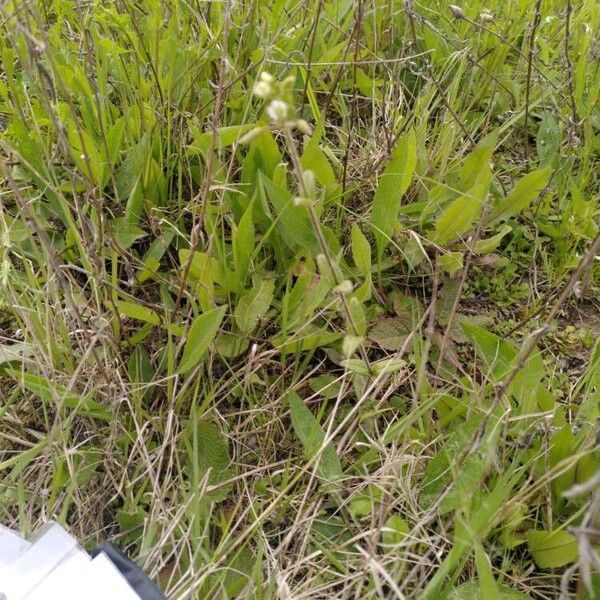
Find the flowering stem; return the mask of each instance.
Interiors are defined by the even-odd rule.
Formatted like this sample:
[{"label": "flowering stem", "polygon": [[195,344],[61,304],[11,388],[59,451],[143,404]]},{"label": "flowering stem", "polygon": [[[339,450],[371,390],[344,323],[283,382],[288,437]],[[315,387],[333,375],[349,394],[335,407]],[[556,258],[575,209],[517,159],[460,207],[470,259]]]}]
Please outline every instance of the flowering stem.
[{"label": "flowering stem", "polygon": [[[340,286],[343,282],[340,277],[335,267],[335,261],[328,244],[323,233],[319,219],[312,202],[308,207],[311,224],[321,251],[324,257],[336,287]],[[302,196],[308,197],[309,194],[305,184],[303,168],[300,159],[295,143],[291,135],[289,126],[285,123],[282,128],[286,147],[290,156]],[[345,294],[340,292],[337,292],[345,319],[354,337],[361,337],[350,310]],[[359,350],[362,359],[367,367],[371,371],[370,363],[364,346],[361,343]]]}]

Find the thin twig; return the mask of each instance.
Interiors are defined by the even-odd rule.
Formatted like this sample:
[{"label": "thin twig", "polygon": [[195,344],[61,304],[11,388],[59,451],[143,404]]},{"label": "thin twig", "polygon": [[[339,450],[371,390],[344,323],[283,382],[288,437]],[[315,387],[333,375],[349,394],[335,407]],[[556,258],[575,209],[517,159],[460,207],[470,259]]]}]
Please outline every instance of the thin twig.
[{"label": "thin twig", "polygon": [[565,30],[564,49],[565,61],[567,72],[567,82],[571,106],[573,125],[578,126],[580,121],[576,102],[575,98],[573,65],[571,60],[569,51],[571,32],[571,24],[572,4],[572,0],[567,0],[567,3],[565,11]]},{"label": "thin twig", "polygon": [[482,234],[488,211],[489,202],[486,202],[481,213],[474,235],[468,244],[468,250],[466,254],[463,270],[456,295],[454,299],[440,346],[439,351],[439,356],[435,370],[437,376],[443,360],[445,352],[445,348],[461,298],[464,287],[468,276],[475,252],[475,247]]},{"label": "thin twig", "polygon": [[[324,257],[333,280],[336,287],[341,285],[343,282],[340,278],[337,270],[328,244],[325,238],[317,215],[313,205],[311,204],[308,209],[312,227],[321,251]],[[287,149],[291,159],[301,193],[306,197],[309,195],[304,182],[303,170],[298,152],[288,126],[283,126],[283,133]],[[341,304],[344,317],[352,332],[353,336],[360,337],[358,329],[351,312],[345,294],[341,292],[337,294]],[[370,371],[370,363],[364,347],[362,343],[359,347],[359,352],[364,363]]]},{"label": "thin twig", "polygon": [[534,57],[536,33],[540,23],[541,17],[541,0],[536,0],[533,21],[529,41],[529,50],[527,60],[527,73],[526,80],[525,103],[524,129],[526,138],[525,141],[525,148],[527,157],[529,158],[529,146],[527,137],[528,135],[527,131],[529,118],[529,112],[531,85],[531,80]]},{"label": "thin twig", "polygon": [[433,266],[433,278],[431,299],[429,309],[429,316],[427,326],[425,330],[426,337],[424,349],[419,363],[417,378],[413,392],[411,402],[411,407],[414,412],[418,409],[418,402],[422,387],[424,382],[427,365],[435,331],[436,311],[440,274],[440,270],[436,259]]},{"label": "thin twig", "polygon": [[[314,48],[316,34],[323,5],[323,0],[318,0],[318,4],[316,14],[314,18],[314,21],[310,36],[308,56],[308,60],[306,64],[306,73],[302,99],[299,112],[301,116],[307,99],[308,86],[311,74],[311,70],[313,65],[312,59]],[[268,60],[264,62],[272,62]]]},{"label": "thin twig", "polygon": [[360,45],[360,41],[362,18],[362,0],[358,0],[356,20],[357,20],[357,25],[355,29],[355,38],[354,61],[352,68],[352,92],[353,96],[351,100],[346,147],[343,159],[342,190],[342,196],[346,192],[348,164],[352,141],[352,137],[357,110],[357,70],[356,61],[358,60]]}]

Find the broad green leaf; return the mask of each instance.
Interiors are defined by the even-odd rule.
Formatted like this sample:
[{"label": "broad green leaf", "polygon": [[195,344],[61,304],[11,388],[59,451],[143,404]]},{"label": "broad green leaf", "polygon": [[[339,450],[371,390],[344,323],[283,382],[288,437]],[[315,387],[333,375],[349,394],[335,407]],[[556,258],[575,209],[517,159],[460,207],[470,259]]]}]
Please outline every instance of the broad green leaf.
[{"label": "broad green leaf", "polygon": [[451,275],[462,269],[463,263],[464,253],[459,251],[453,252],[447,252],[438,256],[438,263],[441,269],[447,273]]},{"label": "broad green leaf", "polygon": [[362,69],[358,68],[356,70],[356,83],[357,87],[364,96],[373,98],[379,100],[381,96],[379,89],[384,82],[380,79],[371,79]]},{"label": "broad green leaf", "polygon": [[58,403],[63,405],[67,409],[75,411],[79,415],[106,421],[111,421],[114,417],[114,412],[108,407],[93,400],[88,396],[81,396],[73,392],[67,390],[64,386],[53,382],[44,377],[30,373],[25,373],[19,370],[13,369],[6,369],[6,373],[28,390],[42,400],[54,404]]},{"label": "broad green leaf", "polygon": [[559,156],[561,137],[561,133],[559,124],[556,118],[552,113],[547,111],[544,116],[540,124],[536,138],[537,153],[540,161],[540,166],[543,167],[554,165]]},{"label": "broad green leaf", "polygon": [[370,515],[375,510],[379,507],[382,499],[382,490],[376,485],[370,485],[361,488],[353,493],[348,503],[348,508],[353,517],[360,518]]},{"label": "broad green leaf", "polygon": [[252,256],[255,249],[255,233],[253,219],[253,215],[254,199],[249,204],[241,218],[237,227],[232,232],[233,251],[236,271],[239,279],[240,285],[244,284]]},{"label": "broad green leaf", "polygon": [[118,218],[113,221],[113,229],[115,240],[120,247],[126,250],[130,248],[137,240],[144,237],[148,234],[139,227],[123,218]]},{"label": "broad green leaf", "polygon": [[[216,280],[219,279],[218,269],[214,268],[220,264],[213,257],[206,253],[202,252],[194,252],[192,256],[187,275],[188,281],[196,284],[196,291],[202,310],[206,311],[211,310],[214,305],[215,287]],[[183,270],[187,265],[190,258],[190,251],[187,249],[180,249],[179,254],[180,268]],[[225,285],[225,281],[219,280],[219,283]]]},{"label": "broad green leaf", "polygon": [[483,179],[487,179],[487,173],[490,169],[490,162],[498,141],[498,130],[496,129],[478,143],[468,156],[464,160],[459,177],[461,186],[460,189],[464,191],[473,188]]},{"label": "broad green leaf", "polygon": [[577,559],[578,553],[578,543],[576,538],[565,530],[552,531],[534,530],[527,531],[527,542],[529,550],[536,564],[541,568],[556,568],[564,566],[573,562]]},{"label": "broad green leaf", "polygon": [[[44,155],[42,143],[35,131],[19,119],[12,121],[7,131],[9,135],[10,145],[13,152],[20,158],[20,162],[26,167],[27,173],[38,187],[46,190],[45,193],[53,207],[61,217],[63,212],[59,205],[58,199],[52,191],[47,188],[46,182],[51,180],[48,168],[43,159]],[[64,220],[66,225],[68,220]],[[6,63],[2,64],[5,68]]]},{"label": "broad green leaf", "polygon": [[328,540],[333,540],[343,534],[345,539],[349,539],[351,535],[343,521],[340,517],[332,516],[324,516],[315,518],[312,524],[312,531],[316,532],[318,535]]},{"label": "broad green leaf", "polygon": [[301,328],[304,333],[306,323],[310,322],[315,312],[325,302],[330,290],[332,286],[328,277],[318,277],[314,273],[306,272],[299,277],[291,291],[287,293],[284,299],[287,305],[287,321],[284,321],[286,328],[293,330]]},{"label": "broad green leaf", "polygon": [[[270,129],[260,135],[252,139],[249,145],[249,150],[247,156],[242,162],[241,181],[247,189],[248,196],[253,196],[259,179],[259,171],[271,179],[277,165],[282,161],[282,156],[277,143],[274,139]],[[268,225],[267,216],[269,213],[261,202],[254,202],[254,223],[264,225]]]},{"label": "broad green leaf", "polygon": [[320,148],[319,145],[324,133],[324,118],[321,118],[317,123],[310,139],[305,146],[303,154],[301,158],[301,165],[304,170],[312,170],[319,184],[324,186],[336,184],[335,174],[329,161]]},{"label": "broad green leaf", "polygon": [[552,172],[551,168],[544,168],[530,173],[519,179],[506,197],[498,202],[487,219],[488,223],[493,223],[499,220],[507,218],[519,213],[531,203],[547,185]]},{"label": "broad green leaf", "polygon": [[480,215],[491,181],[491,173],[486,166],[486,176],[482,175],[474,186],[468,192],[451,202],[444,212],[439,216],[435,223],[435,229],[430,236],[431,241],[440,245],[445,245],[461,238],[469,231]]},{"label": "broad green leaf", "polygon": [[[478,581],[470,581],[459,586],[453,589],[447,597],[447,600],[488,600],[488,597],[482,594],[480,589],[480,585]],[[531,600],[531,597],[523,593],[505,586],[498,586],[499,596],[500,600]]]},{"label": "broad green leaf", "polygon": [[[580,446],[580,437],[574,434],[569,424],[565,424],[559,429],[551,433],[549,444],[550,448],[548,457],[544,457],[544,461],[549,470],[559,464],[562,460],[567,459],[578,451]],[[558,498],[557,505],[561,502],[562,493],[567,490],[575,483],[576,467],[574,466],[552,480],[552,488],[555,492]]]},{"label": "broad green leaf", "polygon": [[308,385],[313,392],[326,399],[331,399],[336,397],[339,393],[341,388],[341,384],[338,378],[329,373],[324,373],[308,380]]},{"label": "broad green leaf", "polygon": [[399,139],[390,161],[381,176],[374,197],[371,218],[377,249],[378,257],[380,258],[396,226],[402,197],[411,183],[417,160],[416,138],[414,130],[411,129]]},{"label": "broad green leaf", "polygon": [[144,134],[133,148],[130,148],[127,155],[118,168],[115,174],[115,178],[118,196],[122,199],[129,198],[134,192],[136,186],[140,185],[140,192],[144,192],[144,179],[143,174],[150,159],[151,147],[151,140],[149,132]]},{"label": "broad green leaf", "polygon": [[25,359],[35,355],[35,348],[32,344],[24,342],[17,342],[12,344],[0,344],[0,365],[4,363],[15,361],[21,362]]},{"label": "broad green leaf", "polygon": [[348,509],[351,515],[355,518],[360,518],[371,514],[372,510],[372,501],[370,497],[366,494],[354,498],[349,502]]},{"label": "broad green leaf", "polygon": [[342,352],[343,356],[350,358],[359,348],[363,344],[364,340],[364,336],[360,335],[357,336],[353,335],[345,335],[342,344]]},{"label": "broad green leaf", "polygon": [[369,331],[368,335],[368,339],[373,341],[385,350],[397,351],[402,347],[412,330],[412,317],[408,315],[385,318],[376,323]]},{"label": "broad green leaf", "polygon": [[294,205],[292,194],[286,189],[276,184],[261,173],[259,181],[264,194],[275,210],[276,216],[276,226],[282,240],[292,249],[305,248],[317,253],[319,251],[318,244],[310,220],[308,213],[305,208]]},{"label": "broad green leaf", "polygon": [[[474,344],[477,353],[487,366],[491,375],[497,382],[504,377],[516,366],[515,361],[519,351],[514,344],[472,323],[461,320],[460,325],[468,339]],[[524,366],[515,377],[509,389],[510,394],[514,396],[520,409],[520,414],[525,415],[533,413],[537,410],[537,390],[545,374],[545,367],[539,350],[535,349],[530,354]],[[527,424],[523,421],[522,425]]]},{"label": "broad green leaf", "polygon": [[505,223],[497,234],[489,238],[478,240],[472,246],[474,253],[480,255],[492,252],[497,248],[504,237],[512,231],[512,227]]},{"label": "broad green leaf", "polygon": [[157,312],[142,305],[137,303],[117,300],[116,305],[121,315],[126,317],[145,322],[155,325],[160,323],[160,317]]},{"label": "broad green leaf", "polygon": [[351,235],[352,245],[352,258],[357,268],[364,277],[370,278],[371,272],[371,245],[356,223],[353,223]]},{"label": "broad green leaf", "polygon": [[420,500],[425,508],[430,507],[448,485],[451,479],[452,474],[451,467],[452,462],[462,449],[469,443],[476,431],[479,425],[479,418],[472,418],[467,421],[460,424],[457,428],[450,432],[445,440],[441,451],[435,454],[428,462],[425,471],[420,493]]},{"label": "broad green leaf", "polygon": [[444,327],[448,324],[453,312],[452,310],[458,294],[460,293],[460,281],[456,278],[448,278],[443,285],[441,290],[439,293],[436,308],[436,318],[439,324]]},{"label": "broad green leaf", "polygon": [[301,398],[294,392],[288,392],[287,398],[290,408],[291,418],[293,427],[304,448],[306,460],[310,460],[321,450],[321,454],[318,461],[317,473],[329,486],[335,488],[342,475],[341,463],[331,442],[324,447],[325,433],[312,413],[306,406]]},{"label": "broad green leaf", "polygon": [[352,358],[341,361],[341,364],[350,371],[359,375],[365,376],[366,377],[370,375],[370,370],[368,365],[361,359],[353,359]]},{"label": "broad green leaf", "polygon": [[600,339],[598,339],[590,352],[590,357],[588,361],[588,365],[581,381],[583,392],[581,395],[581,401],[578,412],[578,417],[581,422],[586,422],[590,423],[595,422],[600,416]]},{"label": "broad green leaf", "polygon": [[121,533],[124,537],[124,539],[134,541],[139,536],[140,530],[148,516],[147,510],[138,505],[135,507],[119,509],[115,515],[115,519],[119,526]]},{"label": "broad green leaf", "polygon": [[[194,252],[188,269],[188,279],[194,282],[199,280],[203,280],[203,273],[211,271],[212,258],[209,254],[201,252]],[[183,269],[187,264],[190,259],[190,250],[186,249],[182,249],[178,252],[179,256],[180,268]]]},{"label": "broad green leaf", "polygon": [[131,388],[133,398],[138,402],[151,393],[154,386],[152,382],[156,376],[156,372],[152,364],[149,356],[143,345],[136,345],[128,360],[128,375],[132,384]]},{"label": "broad green leaf", "polygon": [[107,147],[109,166],[114,166],[118,161],[119,154],[121,147],[126,124],[126,119],[123,117],[117,119],[110,129],[107,135]]},{"label": "broad green leaf", "polygon": [[[241,138],[245,134],[254,128],[256,124],[245,124],[241,125],[235,125],[222,127],[218,129],[215,141],[215,148],[224,148],[233,144]],[[193,155],[200,153],[205,156],[208,154],[212,143],[213,131],[203,132],[198,127],[191,127],[190,129],[195,141],[189,148],[188,154]]]},{"label": "broad green leaf", "polygon": [[236,322],[242,333],[250,334],[254,329],[258,321],[268,310],[272,302],[274,289],[274,280],[270,279],[266,279],[257,284],[247,293],[241,297],[236,308],[235,315]]},{"label": "broad green leaf", "polygon": [[222,306],[204,313],[196,318],[190,328],[184,348],[182,357],[179,366],[179,372],[186,373],[197,365],[216,335],[218,331],[225,314],[226,307]]},{"label": "broad green leaf", "polygon": [[[220,430],[212,423],[203,419],[196,419],[194,410],[186,433],[186,440],[190,457],[190,465],[194,473],[194,479],[199,486],[205,476],[209,471],[208,480],[209,485],[215,485],[225,481],[231,477],[231,460],[227,440]],[[208,495],[211,500],[215,501],[224,500],[231,486],[223,486],[211,491]]]},{"label": "broad green leaf", "polygon": [[350,324],[348,324],[349,333],[352,335],[364,336],[366,333],[366,316],[364,306],[357,298],[353,296],[350,299],[348,303],[349,312],[352,319],[352,324],[356,327],[356,331],[350,331]]},{"label": "broad green leaf", "polygon": [[312,326],[305,326],[298,333],[290,335],[278,335],[272,338],[271,342],[274,347],[282,353],[286,354],[313,350],[320,347],[327,347],[341,339],[344,333],[328,331],[324,328],[320,328]]},{"label": "broad green leaf", "polygon": [[138,223],[142,215],[144,206],[144,202],[142,190],[138,177],[134,184],[128,197],[125,209],[125,215],[124,217],[127,222],[134,224]]},{"label": "broad green leaf", "polygon": [[89,177],[98,185],[103,188],[106,182],[105,175],[108,171],[106,168],[106,162],[102,155],[96,142],[91,135],[80,127],[78,128],[70,121],[67,128],[72,157],[80,172]]},{"label": "broad green leaf", "polygon": [[487,600],[501,600],[501,595],[495,580],[493,574],[489,558],[480,543],[475,546],[475,558],[479,580],[479,584],[481,596]]},{"label": "broad green leaf", "polygon": [[[439,515],[447,514],[456,509],[468,509],[472,501],[472,491],[480,487],[496,456],[498,433],[498,428],[490,428],[491,430],[486,434],[477,451],[469,454],[457,470],[453,470],[452,476],[453,484],[449,492],[440,503]],[[473,432],[479,427],[479,418],[476,417],[472,419]],[[449,466],[456,459],[446,450]],[[474,433],[470,434],[469,443]]]},{"label": "broad green leaf", "polygon": [[[393,514],[388,517],[382,529],[382,541],[385,546],[391,546],[399,544],[405,539],[410,530],[410,528],[405,520],[398,515]],[[386,551],[393,551],[393,548],[387,548]]]},{"label": "broad green leaf", "polygon": [[199,420],[196,424],[198,436],[199,463],[204,467],[213,469],[215,475],[228,468],[231,461],[229,454],[227,442],[218,428],[213,424],[204,420]]},{"label": "broad green leaf", "polygon": [[490,332],[469,322],[461,322],[461,326],[466,335],[473,344],[479,356],[484,362],[497,381],[501,379],[510,372],[513,366],[513,362],[518,353],[517,349],[513,344]]},{"label": "broad green leaf", "polygon": [[215,348],[223,357],[230,358],[234,358],[247,351],[251,341],[247,337],[240,334],[236,334],[225,332],[220,332],[215,339]]},{"label": "broad green leaf", "polygon": [[383,374],[387,374],[401,370],[406,367],[406,361],[400,358],[396,358],[392,357],[379,360],[370,364],[371,369],[373,374],[376,376]]},{"label": "broad green leaf", "polygon": [[168,229],[163,231],[159,237],[153,241],[148,250],[144,255],[142,260],[143,264],[143,268],[138,275],[138,282],[142,283],[152,277],[158,270],[160,266],[160,261],[176,235],[173,229]]}]

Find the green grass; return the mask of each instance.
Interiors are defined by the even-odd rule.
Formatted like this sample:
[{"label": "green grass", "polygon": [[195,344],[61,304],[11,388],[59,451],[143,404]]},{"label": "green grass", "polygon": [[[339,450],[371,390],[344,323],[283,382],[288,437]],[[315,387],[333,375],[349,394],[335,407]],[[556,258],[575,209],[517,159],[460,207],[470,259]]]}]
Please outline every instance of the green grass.
[{"label": "green grass", "polygon": [[108,537],[143,565],[171,598],[281,598],[534,599],[599,597],[600,458],[597,441],[600,410],[599,218],[600,208],[599,5],[593,0],[475,0],[460,8],[434,0],[178,1],[6,0],[0,11],[0,522],[29,532],[48,517],[63,523],[88,546]]}]

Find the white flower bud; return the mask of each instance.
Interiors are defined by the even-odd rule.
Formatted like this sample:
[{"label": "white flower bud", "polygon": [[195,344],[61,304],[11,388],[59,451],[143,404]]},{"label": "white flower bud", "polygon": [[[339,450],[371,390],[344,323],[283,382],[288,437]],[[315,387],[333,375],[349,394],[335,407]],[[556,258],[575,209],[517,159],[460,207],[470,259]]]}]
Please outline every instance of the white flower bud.
[{"label": "white flower bud", "polygon": [[260,81],[268,84],[272,84],[274,80],[274,78],[270,73],[262,71],[260,75]]},{"label": "white flower bud", "polygon": [[460,6],[454,5],[449,5],[448,7],[452,13],[455,18],[459,19],[463,19],[465,18],[465,14],[463,10]]},{"label": "white flower bud", "polygon": [[271,120],[277,123],[281,123],[285,121],[288,115],[289,108],[287,103],[278,99],[276,99],[271,101],[267,108],[267,113]]},{"label": "white flower bud", "polygon": [[494,21],[494,18],[492,14],[486,10],[480,13],[479,18],[481,22],[485,23],[489,23]]},{"label": "white flower bud", "polygon": [[298,129],[303,133],[307,135],[311,135],[312,133],[312,129],[308,122],[306,120],[302,119],[298,119],[295,124]]},{"label": "white flower bud", "polygon": [[269,128],[267,127],[255,127],[239,138],[239,144],[247,144],[260,135]]},{"label": "white flower bud", "polygon": [[258,97],[265,99],[269,97],[272,93],[272,87],[269,82],[262,81],[258,81],[253,88],[253,94]]}]

